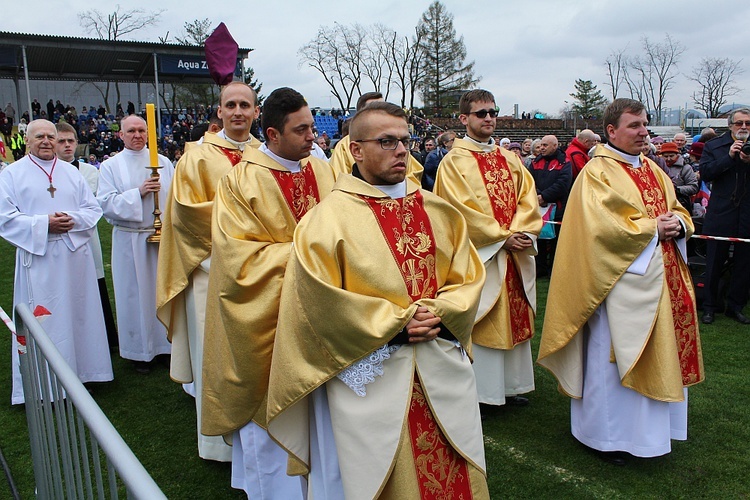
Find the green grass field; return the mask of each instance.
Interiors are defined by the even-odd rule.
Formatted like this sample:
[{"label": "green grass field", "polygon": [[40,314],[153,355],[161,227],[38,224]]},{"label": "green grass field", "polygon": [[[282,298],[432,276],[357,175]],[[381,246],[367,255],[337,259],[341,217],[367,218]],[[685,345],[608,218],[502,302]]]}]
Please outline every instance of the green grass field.
[{"label": "green grass field", "polygon": [[[750,364],[750,330],[719,315],[715,324],[701,329],[707,380],[690,390],[689,441],[673,443],[673,453],[659,459],[632,459],[625,468],[604,463],[583,449],[569,433],[569,400],[558,393],[553,377],[541,368],[536,368],[536,391],[530,394],[531,405],[523,408],[503,408],[484,423],[489,486],[494,498],[750,498],[750,392],[745,371]],[[135,374],[129,363],[114,357],[115,381],[96,387],[95,399],[168,497],[175,499],[223,499],[244,498],[244,494],[229,487],[230,469],[228,464],[203,461],[197,457],[194,402],[179,385],[169,380],[167,367],[159,367],[146,376]],[[22,407],[10,407],[10,334],[5,330],[0,341],[0,444],[23,498],[34,497],[34,484],[25,415]],[[0,304],[7,312],[11,312],[14,251],[6,242],[0,242]],[[539,311],[532,351],[537,354],[548,281],[539,281]],[[102,220],[100,230],[106,262],[109,258],[110,229]],[[11,497],[7,486],[0,483],[0,499]]]}]

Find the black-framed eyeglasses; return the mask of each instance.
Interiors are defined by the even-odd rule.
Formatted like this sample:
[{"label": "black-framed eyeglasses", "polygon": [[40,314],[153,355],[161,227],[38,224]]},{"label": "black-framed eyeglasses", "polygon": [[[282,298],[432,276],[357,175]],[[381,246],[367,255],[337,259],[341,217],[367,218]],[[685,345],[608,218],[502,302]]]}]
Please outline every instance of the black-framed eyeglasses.
[{"label": "black-framed eyeglasses", "polygon": [[737,120],[739,121],[732,122],[732,125],[740,127],[743,126],[750,127],[750,120],[743,121],[741,120]]},{"label": "black-framed eyeglasses", "polygon": [[492,118],[496,117],[498,113],[498,111],[495,107],[490,109],[483,109],[469,112],[468,114],[472,114],[476,116],[476,117],[480,119],[484,119],[488,114]]},{"label": "black-framed eyeglasses", "polygon": [[411,143],[412,139],[409,137],[400,139],[392,138],[363,139],[361,140],[355,140],[352,142],[379,142],[382,149],[385,150],[393,150],[397,149],[399,142],[403,145],[405,149],[409,150]]}]

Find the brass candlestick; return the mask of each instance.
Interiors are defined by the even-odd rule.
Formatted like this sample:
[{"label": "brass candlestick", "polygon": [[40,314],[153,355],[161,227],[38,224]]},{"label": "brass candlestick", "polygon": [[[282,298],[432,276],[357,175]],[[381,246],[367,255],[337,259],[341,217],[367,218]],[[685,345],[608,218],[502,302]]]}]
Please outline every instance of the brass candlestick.
[{"label": "brass candlestick", "polygon": [[[153,193],[154,197],[154,212],[153,210],[154,220],[153,225],[154,233],[146,238],[148,243],[160,243],[162,223],[160,217],[161,213],[162,213],[159,207],[159,191]],[[159,179],[160,177],[158,170],[164,167],[158,165],[154,166],[145,167],[152,170],[151,178]]]}]

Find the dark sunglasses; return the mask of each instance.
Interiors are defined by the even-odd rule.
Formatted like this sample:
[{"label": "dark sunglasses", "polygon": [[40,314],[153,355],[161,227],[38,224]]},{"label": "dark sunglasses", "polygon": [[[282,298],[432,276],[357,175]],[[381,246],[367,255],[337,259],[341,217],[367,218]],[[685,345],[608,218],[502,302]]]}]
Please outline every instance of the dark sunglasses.
[{"label": "dark sunglasses", "polygon": [[484,119],[488,114],[492,118],[496,117],[498,113],[497,109],[491,108],[493,109],[483,109],[475,111],[470,112],[467,114],[474,114],[477,118],[482,119]]}]

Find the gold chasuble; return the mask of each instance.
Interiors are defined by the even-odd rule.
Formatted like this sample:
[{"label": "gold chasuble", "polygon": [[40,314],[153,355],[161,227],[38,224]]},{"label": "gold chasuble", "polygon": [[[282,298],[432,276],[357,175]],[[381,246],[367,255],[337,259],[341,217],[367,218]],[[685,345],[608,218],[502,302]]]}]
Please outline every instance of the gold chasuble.
[{"label": "gold chasuble", "polygon": [[472,367],[452,342],[440,339],[429,342],[402,345],[382,364],[382,375],[366,386],[367,394],[362,398],[335,376],[375,352],[399,334],[421,304],[441,319],[443,327],[471,354],[471,331],[484,278],[483,266],[468,239],[467,227],[457,211],[441,200],[408,181],[406,197],[395,199],[352,175],[340,175],[330,196],[298,225],[284,283],[268,395],[268,433],[290,452],[290,473],[305,474],[310,471],[309,395],[325,384],[334,432],[345,498],[488,498],[484,473],[484,455]]},{"label": "gold chasuble", "polygon": [[[349,134],[340,140],[334,148],[331,156],[329,162],[335,172],[337,177],[341,174],[351,174],[355,160],[350,151],[350,146],[351,140]],[[421,179],[424,168],[411,154],[408,154],[407,163],[407,177],[417,184],[421,184]]]},{"label": "gold chasuble", "polygon": [[536,191],[533,179],[514,154],[496,146],[489,152],[483,151],[479,145],[464,139],[456,139],[452,148],[439,165],[434,192],[448,201],[462,213],[467,221],[472,242],[478,249],[487,269],[487,280],[472,337],[473,342],[487,348],[509,350],[532,337],[536,300],[535,251],[533,247],[521,252],[508,252],[501,248],[506,239],[516,232],[537,236],[543,226],[539,212]]},{"label": "gold chasuble", "polygon": [[328,163],[311,157],[301,160],[301,172],[293,173],[256,148],[246,148],[241,162],[222,178],[217,189],[212,224],[213,243],[206,310],[203,373],[203,412],[202,433],[206,435],[226,435],[254,420],[265,428],[265,398],[279,307],[281,288],[294,230],[299,220],[333,189],[334,175]]},{"label": "gold chasuble", "polygon": [[[211,250],[211,216],[216,189],[220,179],[242,159],[242,152],[237,147],[215,134],[207,133],[202,144],[189,148],[177,164],[163,216],[163,227],[159,251],[156,298],[157,304],[157,316],[167,329],[169,339],[175,351],[175,343],[187,343],[185,298],[184,293],[192,274],[202,261],[209,257]],[[192,382],[192,371],[188,365],[187,370],[178,370],[178,381],[185,383]],[[260,147],[260,142],[253,137],[249,145],[254,149]]]},{"label": "gold chasuble", "polygon": [[[606,301],[608,310],[619,316],[618,321],[610,320],[612,361],[617,363],[622,385],[652,399],[669,402],[683,401],[683,388],[701,382],[704,374],[693,287],[688,268],[678,251],[674,240],[660,241],[643,276],[625,272],[657,234],[656,217],[669,211],[680,217],[686,228],[686,239],[693,233],[692,219],[677,200],[670,178],[657,166],[641,154],[642,167],[634,168],[617,153],[600,145],[572,187],[562,226],[550,286],[538,362],[556,375],[561,392],[575,398],[582,398],[584,353],[582,329],[596,309]],[[583,252],[580,245],[588,246]]]}]

